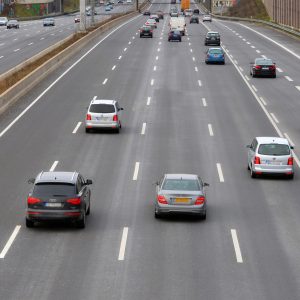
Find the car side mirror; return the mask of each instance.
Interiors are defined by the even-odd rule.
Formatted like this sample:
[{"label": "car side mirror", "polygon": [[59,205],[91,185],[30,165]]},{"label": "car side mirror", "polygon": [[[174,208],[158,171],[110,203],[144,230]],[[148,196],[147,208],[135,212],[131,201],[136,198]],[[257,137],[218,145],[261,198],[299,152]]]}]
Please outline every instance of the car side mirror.
[{"label": "car side mirror", "polygon": [[209,187],[210,185],[209,184],[205,182],[203,185],[205,188],[205,186]]},{"label": "car side mirror", "polygon": [[246,148],[251,148],[251,145],[246,145]]},{"label": "car side mirror", "polygon": [[294,146],[290,146],[290,147],[293,151],[294,147]]},{"label": "car side mirror", "polygon": [[87,179],[85,183],[87,184],[85,185],[91,185],[93,183],[91,179]]},{"label": "car side mirror", "polygon": [[34,184],[35,180],[35,178],[30,178],[28,181],[29,184]]},{"label": "car side mirror", "polygon": [[159,182],[157,181],[155,182],[153,182],[152,185],[158,186],[159,184]]},{"label": "car side mirror", "polygon": [[125,109],[121,107],[119,110],[123,110]]}]

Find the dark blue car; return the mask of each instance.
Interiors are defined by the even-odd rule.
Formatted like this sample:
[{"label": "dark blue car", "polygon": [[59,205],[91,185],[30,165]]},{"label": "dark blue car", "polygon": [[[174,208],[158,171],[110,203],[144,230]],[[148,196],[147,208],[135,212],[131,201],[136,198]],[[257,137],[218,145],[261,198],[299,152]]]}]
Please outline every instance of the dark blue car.
[{"label": "dark blue car", "polygon": [[224,52],[222,48],[210,48],[206,51],[206,55],[205,62],[206,64],[211,63],[218,63],[225,64],[225,56]]},{"label": "dark blue car", "polygon": [[168,35],[168,39],[169,43],[171,41],[177,41],[181,42],[181,32],[178,30],[171,30]]}]

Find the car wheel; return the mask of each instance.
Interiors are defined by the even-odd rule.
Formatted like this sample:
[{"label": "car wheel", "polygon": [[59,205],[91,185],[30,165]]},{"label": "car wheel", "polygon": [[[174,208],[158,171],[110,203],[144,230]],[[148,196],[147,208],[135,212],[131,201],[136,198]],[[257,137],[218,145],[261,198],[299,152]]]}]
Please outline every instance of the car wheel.
[{"label": "car wheel", "polygon": [[86,212],[84,211],[82,219],[78,220],[76,223],[76,227],[80,229],[81,229],[85,228],[86,222]]},{"label": "car wheel", "polygon": [[91,202],[89,200],[89,206],[87,212],[86,210],[86,215],[90,215],[90,210]]},{"label": "car wheel", "polygon": [[34,227],[34,221],[30,220],[26,218],[26,227],[28,228],[30,228]]},{"label": "car wheel", "polygon": [[85,131],[86,133],[90,133],[90,128],[86,128]]},{"label": "car wheel", "polygon": [[250,168],[250,172],[251,178],[256,178],[256,176],[255,171],[254,173],[252,168]]},{"label": "car wheel", "polygon": [[287,176],[288,179],[293,180],[294,178],[294,174],[291,174]]},{"label": "car wheel", "polygon": [[272,78],[276,78],[276,74],[275,73],[272,77]]},{"label": "car wheel", "polygon": [[206,212],[205,210],[204,214],[201,214],[201,218],[202,220],[206,220]]},{"label": "car wheel", "polygon": [[157,212],[156,208],[155,210],[154,217],[157,219],[161,218],[161,214]]},{"label": "car wheel", "polygon": [[252,72],[252,77],[255,78],[256,74],[255,76],[254,72]]},{"label": "car wheel", "polygon": [[118,127],[115,129],[115,133],[119,134],[120,132],[120,127]]},{"label": "car wheel", "polygon": [[247,170],[250,170],[249,164],[247,164]]}]

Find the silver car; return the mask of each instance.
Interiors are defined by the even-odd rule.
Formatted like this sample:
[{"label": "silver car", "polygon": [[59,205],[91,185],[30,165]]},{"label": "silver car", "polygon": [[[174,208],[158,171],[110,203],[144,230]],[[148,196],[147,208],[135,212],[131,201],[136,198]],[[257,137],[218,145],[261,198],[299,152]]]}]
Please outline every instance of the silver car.
[{"label": "silver car", "polygon": [[248,151],[248,170],[250,170],[251,176],[254,179],[257,175],[268,174],[281,175],[285,175],[292,179],[294,177],[293,156],[292,152],[293,146],[290,145],[287,139],[283,138],[275,137],[255,137],[252,142],[251,145],[247,145]]},{"label": "silver car", "polygon": [[211,15],[204,15],[203,18],[203,22],[207,21],[212,22],[212,18]]},{"label": "silver car", "polygon": [[115,100],[102,100],[93,99],[90,104],[86,115],[85,126],[87,134],[92,129],[114,129],[118,134],[122,126],[121,121],[121,112],[123,108],[119,106],[118,102]]},{"label": "silver car", "polygon": [[55,19],[53,18],[45,18],[43,21],[43,25],[44,27],[47,26],[55,26]]},{"label": "silver car", "polygon": [[7,17],[0,17],[0,26],[6,26],[8,21]]},{"label": "silver car", "polygon": [[203,182],[198,175],[188,174],[165,174],[160,181],[156,183],[155,217],[158,218],[165,214],[169,214],[174,213],[198,215],[203,219],[206,219],[206,198],[205,187],[210,185]]}]

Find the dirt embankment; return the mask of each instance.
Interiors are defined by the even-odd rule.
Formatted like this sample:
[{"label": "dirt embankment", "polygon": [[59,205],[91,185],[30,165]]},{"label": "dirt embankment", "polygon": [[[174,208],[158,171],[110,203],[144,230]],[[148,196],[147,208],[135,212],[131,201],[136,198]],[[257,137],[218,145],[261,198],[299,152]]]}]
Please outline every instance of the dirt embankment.
[{"label": "dirt embankment", "polygon": [[226,14],[229,16],[239,17],[252,18],[266,20],[270,20],[270,18],[268,14],[264,5],[261,0],[240,0],[237,5],[229,9],[228,13]]}]

